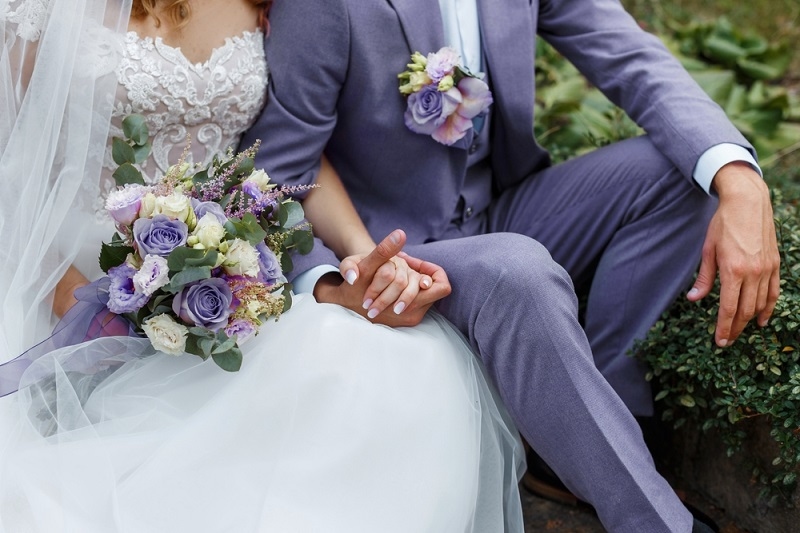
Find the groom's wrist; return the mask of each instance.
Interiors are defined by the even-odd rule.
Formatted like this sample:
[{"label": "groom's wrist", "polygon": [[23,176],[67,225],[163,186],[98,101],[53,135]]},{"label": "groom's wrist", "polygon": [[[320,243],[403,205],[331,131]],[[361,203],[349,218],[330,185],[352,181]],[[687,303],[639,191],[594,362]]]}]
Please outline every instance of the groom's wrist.
[{"label": "groom's wrist", "polygon": [[321,276],[317,281],[313,290],[313,296],[318,302],[325,303],[334,303],[341,304],[343,303],[338,301],[338,290],[337,290],[344,280],[338,272],[330,272]]}]

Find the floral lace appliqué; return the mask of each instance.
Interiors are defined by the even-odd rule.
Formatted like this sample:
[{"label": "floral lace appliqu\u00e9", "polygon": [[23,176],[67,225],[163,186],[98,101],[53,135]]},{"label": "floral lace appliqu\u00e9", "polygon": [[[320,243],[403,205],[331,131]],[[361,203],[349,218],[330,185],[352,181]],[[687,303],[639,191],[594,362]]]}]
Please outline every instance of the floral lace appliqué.
[{"label": "floral lace appliqu\u00e9", "polygon": [[[123,57],[116,71],[119,84],[112,114],[110,136],[121,136],[121,120],[128,115],[136,112],[146,118],[152,141],[152,155],[140,166],[146,181],[153,183],[166,173],[170,163],[178,160],[191,136],[191,146],[187,159],[189,163],[208,164],[213,156],[237,145],[241,136],[255,121],[265,102],[268,72],[263,50],[263,34],[257,30],[227,39],[223,45],[215,49],[207,61],[200,63],[191,63],[179,49],[167,45],[159,38],[141,38],[134,32],[127,32]],[[115,187],[111,172],[116,166],[111,157],[110,142],[103,161],[105,169],[101,183],[102,196],[97,207],[98,214],[103,212],[102,200]]]},{"label": "floral lace appliqu\u00e9", "polygon": [[16,34],[21,38],[28,41],[36,41],[38,40],[46,18],[49,4],[49,0],[0,0],[0,20],[5,20],[16,25]]}]

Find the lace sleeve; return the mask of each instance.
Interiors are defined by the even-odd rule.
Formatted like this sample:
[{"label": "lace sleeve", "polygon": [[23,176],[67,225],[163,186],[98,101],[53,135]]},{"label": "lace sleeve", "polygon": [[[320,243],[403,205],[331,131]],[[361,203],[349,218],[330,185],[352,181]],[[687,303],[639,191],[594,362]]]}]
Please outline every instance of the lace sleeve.
[{"label": "lace sleeve", "polygon": [[47,16],[50,0],[0,0],[0,21],[4,21],[7,25],[6,30],[12,32],[18,37],[26,41],[34,42],[38,41]]}]

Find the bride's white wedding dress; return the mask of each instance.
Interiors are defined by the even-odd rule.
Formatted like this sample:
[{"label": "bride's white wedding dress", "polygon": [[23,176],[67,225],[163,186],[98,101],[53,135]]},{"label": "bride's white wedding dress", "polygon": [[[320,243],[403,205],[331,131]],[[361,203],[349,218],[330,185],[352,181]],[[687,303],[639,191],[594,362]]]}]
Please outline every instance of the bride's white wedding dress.
[{"label": "bride's white wedding dress", "polygon": [[[447,322],[433,312],[416,328],[393,329],[373,324],[338,306],[316,303],[312,297],[300,295],[287,315],[265,325],[256,337],[243,346],[244,362],[239,373],[228,373],[192,355],[174,356],[157,354],[129,361],[113,372],[101,369],[94,377],[79,377],[61,364],[70,353],[90,350],[143,351],[145,339],[107,338],[54,352],[33,366],[47,369],[50,378],[36,380],[0,402],[0,532],[343,532],[491,532],[523,530],[517,483],[523,459],[517,436],[491,392],[469,347]],[[177,48],[127,33],[123,60],[116,71],[119,83],[110,133],[116,134],[122,116],[134,111],[146,115],[153,139],[153,154],[143,167],[146,175],[157,176],[182,153],[187,132],[191,134],[191,157],[198,163],[237,141],[262,107],[267,74],[260,31],[229,39],[206,63],[190,64]],[[100,238],[109,239],[112,226],[98,223],[97,240],[88,239],[82,258],[84,270],[93,269]],[[102,189],[107,192],[112,183],[106,175]]]}]

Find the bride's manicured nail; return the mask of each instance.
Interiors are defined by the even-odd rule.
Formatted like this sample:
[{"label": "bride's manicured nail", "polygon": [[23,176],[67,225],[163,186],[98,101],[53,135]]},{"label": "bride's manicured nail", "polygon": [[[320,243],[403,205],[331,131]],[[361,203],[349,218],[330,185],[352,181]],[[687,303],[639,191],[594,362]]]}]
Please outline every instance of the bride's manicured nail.
[{"label": "bride's manicured nail", "polygon": [[426,288],[430,288],[431,284],[431,280],[427,278],[423,278],[425,279],[422,279],[421,284]]},{"label": "bride's manicured nail", "polygon": [[349,269],[345,274],[345,280],[351,285],[353,285],[357,278],[357,274],[356,273],[353,269]]},{"label": "bride's manicured nail", "polygon": [[373,308],[369,310],[367,314],[368,318],[373,319],[379,314],[379,313],[378,309]]},{"label": "bride's manicured nail", "polygon": [[393,310],[395,314],[399,315],[405,309],[406,305],[404,302],[399,302],[394,306]]},{"label": "bride's manicured nail", "polygon": [[692,297],[699,293],[699,289],[695,288],[693,288],[688,292],[687,296]]},{"label": "bride's manicured nail", "polygon": [[369,309],[373,302],[373,299],[367,299],[363,302],[362,307],[364,310]]},{"label": "bride's manicured nail", "polygon": [[390,239],[393,244],[397,244],[400,240],[400,235],[398,231],[393,231],[390,235]]}]

